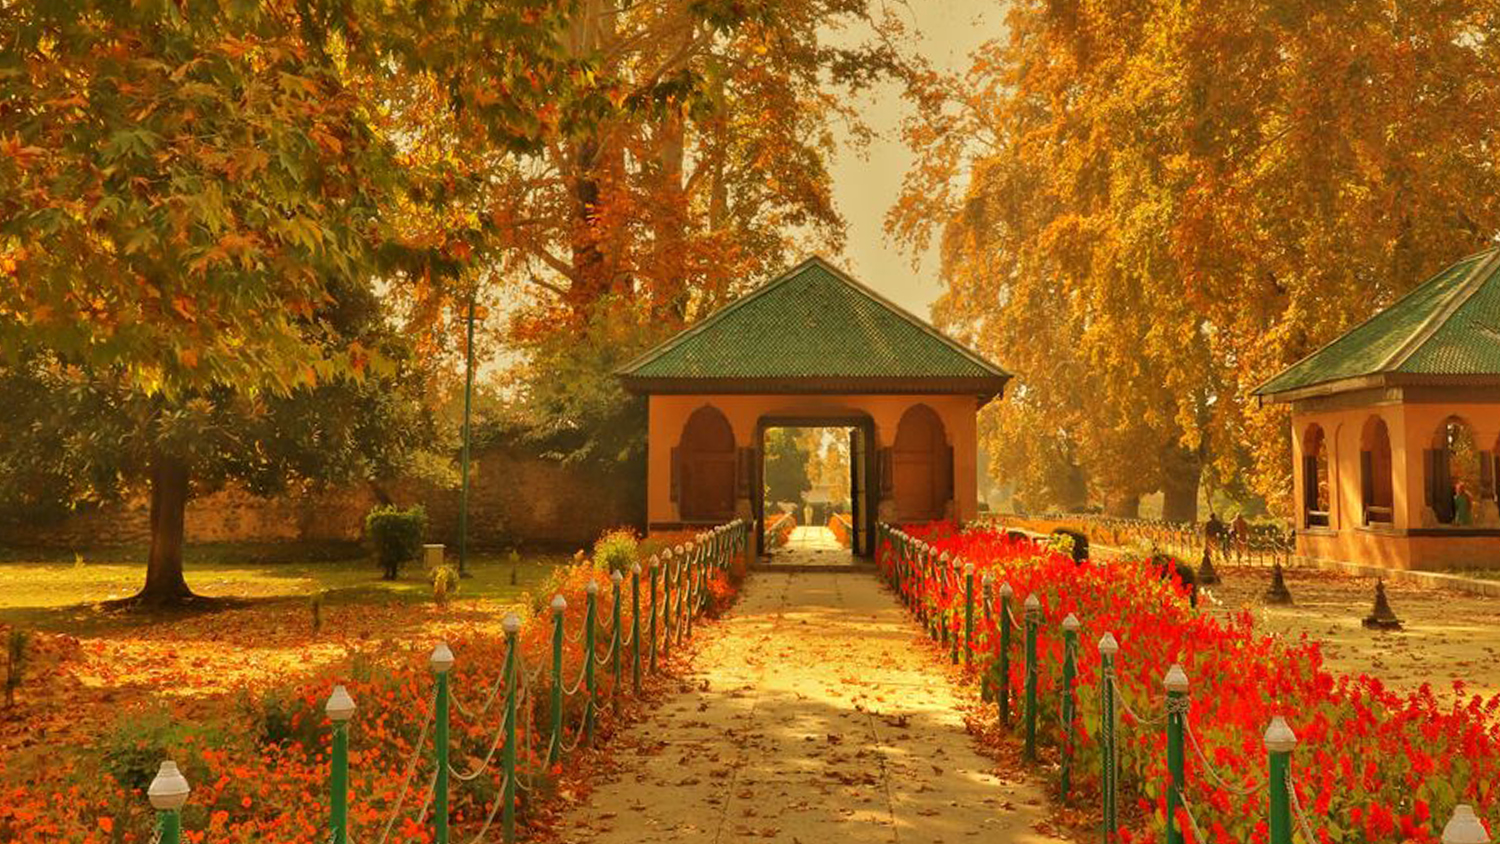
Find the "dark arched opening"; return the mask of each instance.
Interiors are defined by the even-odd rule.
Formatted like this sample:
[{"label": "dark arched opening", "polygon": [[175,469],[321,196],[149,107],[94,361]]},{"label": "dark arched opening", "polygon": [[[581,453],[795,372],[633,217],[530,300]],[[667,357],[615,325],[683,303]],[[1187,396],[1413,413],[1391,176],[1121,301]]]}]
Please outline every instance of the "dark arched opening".
[{"label": "dark arched opening", "polygon": [[1329,527],[1332,493],[1330,482],[1327,444],[1323,429],[1317,423],[1308,427],[1303,438],[1302,469],[1304,527]]},{"label": "dark arched opening", "polygon": [[1366,420],[1362,430],[1360,460],[1363,524],[1391,524],[1394,518],[1392,450],[1387,427],[1382,418],[1373,415]]}]

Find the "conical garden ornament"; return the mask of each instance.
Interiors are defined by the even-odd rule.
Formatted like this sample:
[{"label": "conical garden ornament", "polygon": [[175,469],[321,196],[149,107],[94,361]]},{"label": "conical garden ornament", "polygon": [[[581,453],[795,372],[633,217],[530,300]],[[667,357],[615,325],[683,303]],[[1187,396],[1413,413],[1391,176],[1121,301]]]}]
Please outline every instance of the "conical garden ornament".
[{"label": "conical garden ornament", "polygon": [[1221,582],[1212,561],[1212,552],[1210,544],[1205,543],[1201,563],[1197,573],[1197,581],[1199,585],[1213,585]]},{"label": "conical garden ornament", "polygon": [[1369,629],[1382,630],[1402,630],[1402,624],[1389,605],[1382,580],[1377,580],[1375,591],[1375,602],[1371,615],[1363,619],[1363,626]]},{"label": "conical garden ornament", "polygon": [[1271,584],[1264,597],[1264,602],[1268,604],[1283,605],[1291,605],[1294,601],[1285,583],[1283,569],[1278,559],[1273,567]]}]

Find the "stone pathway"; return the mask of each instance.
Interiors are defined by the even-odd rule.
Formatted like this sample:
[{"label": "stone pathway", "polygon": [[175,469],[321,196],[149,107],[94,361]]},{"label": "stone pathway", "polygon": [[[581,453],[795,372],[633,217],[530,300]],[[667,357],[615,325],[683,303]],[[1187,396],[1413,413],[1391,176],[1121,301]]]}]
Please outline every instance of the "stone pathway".
[{"label": "stone pathway", "polygon": [[762,565],[763,569],[770,571],[820,571],[854,569],[858,565],[850,550],[839,543],[832,530],[824,526],[796,526],[793,530],[786,545],[773,551],[768,559]]},{"label": "stone pathway", "polygon": [[566,818],[560,832],[563,841],[630,844],[661,842],[901,842],[905,844],[975,841],[1029,844],[1055,840],[1032,830],[1046,815],[1039,789],[995,772],[996,763],[977,752],[956,708],[957,697],[910,622],[871,572],[840,572],[761,572],[753,575],[738,606],[721,624],[707,628],[687,684],[694,691],[673,697],[647,719],[617,735],[618,772],[600,778],[592,794]]},{"label": "stone pathway", "polygon": [[840,543],[831,529],[825,526],[800,525],[794,527],[783,552],[848,552]]}]

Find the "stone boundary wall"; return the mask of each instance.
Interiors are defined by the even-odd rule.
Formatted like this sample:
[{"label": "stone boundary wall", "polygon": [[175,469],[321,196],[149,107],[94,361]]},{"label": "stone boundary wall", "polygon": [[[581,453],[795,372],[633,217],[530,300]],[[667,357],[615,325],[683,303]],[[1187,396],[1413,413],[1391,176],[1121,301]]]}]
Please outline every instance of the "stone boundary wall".
[{"label": "stone boundary wall", "polygon": [[[474,547],[499,547],[514,544],[583,548],[591,544],[603,530],[624,525],[638,527],[645,521],[641,479],[630,479],[628,471],[603,473],[495,447],[475,455],[471,462],[469,537]],[[411,479],[402,479],[376,487],[369,484],[267,498],[259,497],[234,486],[190,500],[186,513],[186,538],[189,543],[229,542],[362,541],[365,514],[385,496],[398,505],[423,504],[429,517],[428,541],[456,544],[459,516],[460,490]],[[144,497],[79,513],[55,523],[0,522],[0,545],[76,548],[147,544],[149,540],[149,500]]]}]

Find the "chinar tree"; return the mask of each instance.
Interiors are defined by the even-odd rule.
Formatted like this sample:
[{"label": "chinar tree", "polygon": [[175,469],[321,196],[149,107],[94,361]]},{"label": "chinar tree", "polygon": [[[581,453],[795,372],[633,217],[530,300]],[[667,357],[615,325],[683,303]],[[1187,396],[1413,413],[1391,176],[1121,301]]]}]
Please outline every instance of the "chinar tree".
[{"label": "chinar tree", "polygon": [[1330,4],[1307,0],[1078,0],[1011,3],[1005,37],[980,47],[965,75],[919,75],[911,89],[916,111],[906,136],[917,157],[889,229],[917,248],[936,238],[948,289],[934,310],[937,319],[1019,373],[1025,387],[990,411],[991,452],[1007,475],[1021,479],[1024,497],[1062,502],[1076,477],[1116,512],[1129,512],[1142,492],[1164,491],[1167,518],[1193,518],[1200,480],[1220,489],[1248,488],[1282,510],[1288,502],[1289,435],[1284,406],[1259,408],[1248,397],[1255,386],[1381,308],[1450,262],[1491,242],[1500,225],[1500,172],[1494,167],[1495,124],[1480,117],[1500,105],[1499,25],[1492,4]]},{"label": "chinar tree", "polygon": [[[0,366],[7,384],[0,464],[6,496],[32,506],[43,496],[86,501],[143,486],[151,497],[151,549],[142,603],[172,603],[190,596],[182,574],[183,512],[192,491],[233,479],[265,492],[291,483],[377,475],[396,466],[429,434],[417,398],[420,367],[404,347],[421,325],[395,325],[382,308],[393,288],[423,278],[464,252],[420,224],[443,205],[454,175],[440,166],[410,168],[411,140],[391,122],[399,80],[449,76],[467,49],[503,54],[488,78],[448,87],[454,97],[469,96],[496,126],[495,156],[535,146],[549,123],[536,117],[587,70],[554,64],[559,3],[541,1],[489,6],[438,2],[403,11],[382,2],[295,0],[242,4],[62,0],[0,7],[0,245]],[[436,45],[426,39],[454,31],[465,36]]]}]

